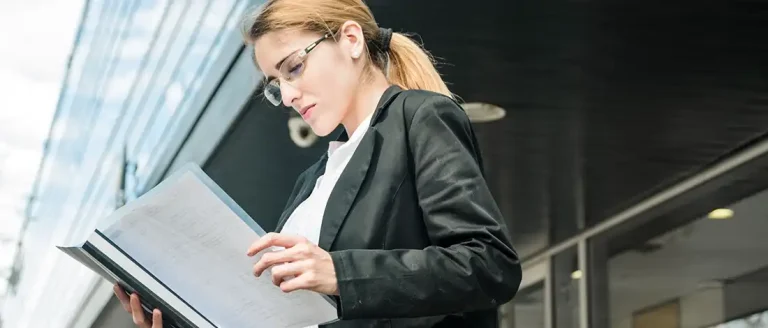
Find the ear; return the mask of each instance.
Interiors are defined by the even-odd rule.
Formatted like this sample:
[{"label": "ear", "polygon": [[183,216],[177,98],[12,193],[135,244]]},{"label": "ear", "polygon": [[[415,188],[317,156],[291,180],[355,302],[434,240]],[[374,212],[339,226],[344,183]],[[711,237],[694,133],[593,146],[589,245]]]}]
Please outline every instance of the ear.
[{"label": "ear", "polygon": [[365,40],[362,28],[356,21],[346,21],[341,27],[339,31],[339,43],[341,47],[351,58],[356,59],[360,58],[365,50]]}]

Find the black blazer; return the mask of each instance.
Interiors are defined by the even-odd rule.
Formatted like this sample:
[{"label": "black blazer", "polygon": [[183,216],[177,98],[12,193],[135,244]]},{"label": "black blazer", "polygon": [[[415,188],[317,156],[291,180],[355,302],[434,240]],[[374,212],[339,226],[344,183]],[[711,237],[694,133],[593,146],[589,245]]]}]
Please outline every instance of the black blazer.
[{"label": "black blazer", "polygon": [[[371,124],[331,193],[323,218],[318,246],[330,252],[335,266],[340,296],[336,298],[341,320],[327,327],[497,327],[497,307],[515,296],[521,280],[521,266],[500,212],[484,179],[478,145],[466,113],[452,99],[432,92],[401,89],[393,85],[385,92],[372,117]],[[280,231],[291,213],[313,190],[317,178],[324,174],[326,155],[299,176],[276,230]],[[347,139],[346,133],[342,133],[340,140]]]}]

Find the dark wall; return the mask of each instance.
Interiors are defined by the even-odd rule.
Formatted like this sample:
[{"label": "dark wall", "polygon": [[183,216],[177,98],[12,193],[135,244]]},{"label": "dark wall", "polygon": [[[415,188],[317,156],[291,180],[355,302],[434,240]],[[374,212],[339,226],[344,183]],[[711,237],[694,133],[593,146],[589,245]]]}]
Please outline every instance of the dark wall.
[{"label": "dark wall", "polygon": [[328,139],[321,139],[309,148],[298,148],[290,138],[287,122],[289,116],[289,110],[285,108],[274,108],[257,96],[245,106],[241,115],[220,144],[217,150],[203,166],[204,171],[226,192],[256,221],[267,231],[273,230],[299,175],[317,160],[327,148]]}]

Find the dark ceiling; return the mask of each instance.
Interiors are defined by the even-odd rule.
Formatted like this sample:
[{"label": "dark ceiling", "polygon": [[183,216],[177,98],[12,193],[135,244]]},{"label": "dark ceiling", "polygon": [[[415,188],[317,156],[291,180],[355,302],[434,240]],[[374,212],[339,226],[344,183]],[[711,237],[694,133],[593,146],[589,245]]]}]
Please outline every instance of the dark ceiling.
[{"label": "dark ceiling", "polygon": [[[768,133],[768,18],[768,1],[586,1],[510,0],[506,1],[370,0],[369,4],[381,26],[414,33],[443,64],[439,67],[453,91],[466,101],[484,101],[507,108],[507,117],[498,122],[476,125],[491,184],[523,256],[529,255],[547,245],[550,234],[558,241],[574,233],[581,224],[592,225],[650,195],[697,172]],[[254,103],[248,107],[219,152],[207,164],[205,169],[257,219],[260,213],[272,217],[280,212],[297,173],[323,151],[322,144],[309,151],[294,147],[287,138],[286,115]]]},{"label": "dark ceiling", "polygon": [[576,226],[575,202],[583,198],[586,222],[597,222],[697,171],[768,133],[768,1],[549,1],[545,0],[477,1],[407,1],[376,0],[368,1],[381,25],[402,31],[418,33],[426,48],[447,64],[440,68],[456,93],[466,101],[486,101],[503,106],[509,115],[501,122],[477,126],[491,174],[500,179],[490,179],[519,236],[518,244],[545,244],[545,217],[566,222],[564,234]]}]

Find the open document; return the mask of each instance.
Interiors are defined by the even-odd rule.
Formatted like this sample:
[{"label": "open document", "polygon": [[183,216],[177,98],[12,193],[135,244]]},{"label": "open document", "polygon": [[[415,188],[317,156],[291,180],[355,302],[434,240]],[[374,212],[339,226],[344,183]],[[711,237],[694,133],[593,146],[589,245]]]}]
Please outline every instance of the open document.
[{"label": "open document", "polygon": [[273,284],[268,269],[261,277],[254,277],[251,269],[261,255],[246,257],[247,248],[265,232],[196,165],[188,164],[147,193],[114,212],[106,221],[110,224],[95,231],[80,245],[59,248],[113,283],[119,283],[129,292],[138,292],[147,311],[157,308],[163,311],[165,327],[275,327],[298,328],[332,322],[338,319],[335,303],[326,296],[308,291],[283,292]]}]

